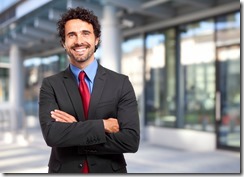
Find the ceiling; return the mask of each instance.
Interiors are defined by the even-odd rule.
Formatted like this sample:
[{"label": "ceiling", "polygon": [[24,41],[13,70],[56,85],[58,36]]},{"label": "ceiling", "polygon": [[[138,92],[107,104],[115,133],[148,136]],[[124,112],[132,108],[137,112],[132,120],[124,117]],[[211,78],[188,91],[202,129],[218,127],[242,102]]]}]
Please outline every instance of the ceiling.
[{"label": "ceiling", "polygon": [[[65,12],[68,8],[73,7],[82,6],[93,10],[96,15],[102,18],[104,4],[108,3],[114,5],[116,8],[117,13],[116,14],[119,20],[119,28],[121,28],[123,34],[132,34],[138,31],[154,25],[161,24],[168,22],[172,19],[174,19],[188,15],[189,16],[199,11],[203,12],[209,9],[225,5],[239,6],[240,2],[236,0],[54,0],[18,19],[13,16],[0,24],[0,55],[8,54],[10,46],[14,44],[18,45],[22,50],[25,56],[34,56],[38,54],[47,54],[54,51],[57,52],[63,50],[60,46],[58,37],[57,36],[56,23],[61,13]],[[0,18],[9,13],[10,13],[15,9],[9,9],[0,15]]]}]

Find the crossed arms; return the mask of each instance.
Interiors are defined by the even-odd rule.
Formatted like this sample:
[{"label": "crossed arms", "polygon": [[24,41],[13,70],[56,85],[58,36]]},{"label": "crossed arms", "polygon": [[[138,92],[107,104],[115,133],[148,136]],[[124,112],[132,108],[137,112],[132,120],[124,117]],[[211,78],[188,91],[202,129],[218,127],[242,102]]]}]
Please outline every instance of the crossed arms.
[{"label": "crossed arms", "polygon": [[[68,123],[77,122],[77,121],[74,116],[71,115],[63,111],[55,109],[54,111],[51,111],[51,117],[56,120],[54,121],[60,122],[64,122]],[[109,118],[107,119],[103,119],[104,128],[106,133],[115,133],[119,131],[119,127],[118,120],[115,118]]]}]

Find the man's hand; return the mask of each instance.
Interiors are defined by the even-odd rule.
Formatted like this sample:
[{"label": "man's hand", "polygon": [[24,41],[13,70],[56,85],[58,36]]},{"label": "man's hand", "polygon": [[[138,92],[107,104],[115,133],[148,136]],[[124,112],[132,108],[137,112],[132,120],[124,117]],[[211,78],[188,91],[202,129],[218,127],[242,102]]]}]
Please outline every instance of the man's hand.
[{"label": "man's hand", "polygon": [[103,119],[104,126],[105,130],[105,132],[110,133],[114,133],[119,132],[119,127],[118,120],[114,118],[110,118],[108,119]]},{"label": "man's hand", "polygon": [[58,122],[64,122],[68,123],[77,122],[77,120],[71,115],[63,111],[57,110],[53,110],[55,111],[51,111],[51,117],[53,118]]}]

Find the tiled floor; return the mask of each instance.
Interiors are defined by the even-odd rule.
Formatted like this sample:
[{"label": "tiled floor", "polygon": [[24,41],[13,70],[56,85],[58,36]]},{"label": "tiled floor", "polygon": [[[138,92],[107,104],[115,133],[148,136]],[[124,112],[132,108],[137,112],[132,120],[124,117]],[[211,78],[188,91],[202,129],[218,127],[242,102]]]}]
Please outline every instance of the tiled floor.
[{"label": "tiled floor", "polygon": [[[223,174],[228,173],[240,173],[240,153],[236,152],[220,150],[205,152],[193,152],[167,148],[153,145],[142,142],[137,153],[132,154],[130,153],[124,155],[127,161],[128,173],[135,173],[139,174],[144,173],[163,173],[161,174],[170,173],[189,173],[199,174],[204,173],[219,173]],[[47,173],[47,166],[50,152],[50,148],[46,146],[39,131],[32,132],[32,142],[27,146],[16,144],[10,144],[0,141],[0,172],[5,173]]]}]

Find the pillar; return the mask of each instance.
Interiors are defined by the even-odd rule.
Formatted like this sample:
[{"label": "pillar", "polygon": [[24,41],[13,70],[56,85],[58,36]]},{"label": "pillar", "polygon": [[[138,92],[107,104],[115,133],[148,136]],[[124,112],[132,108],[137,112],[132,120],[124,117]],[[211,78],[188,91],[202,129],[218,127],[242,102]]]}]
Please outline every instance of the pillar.
[{"label": "pillar", "polygon": [[19,133],[20,133],[20,131],[23,126],[24,119],[23,115],[24,111],[24,100],[23,102],[24,96],[23,98],[24,90],[24,74],[22,56],[21,51],[17,45],[13,44],[10,48],[10,52],[9,56],[10,62],[10,78],[9,89],[10,87],[9,93],[10,97],[9,97],[11,109],[11,128],[12,132]]},{"label": "pillar", "polygon": [[121,34],[118,19],[116,15],[116,8],[107,2],[104,6],[103,12],[103,16],[101,26],[102,31],[101,38],[101,64],[105,67],[112,70],[117,72],[121,72]]}]

